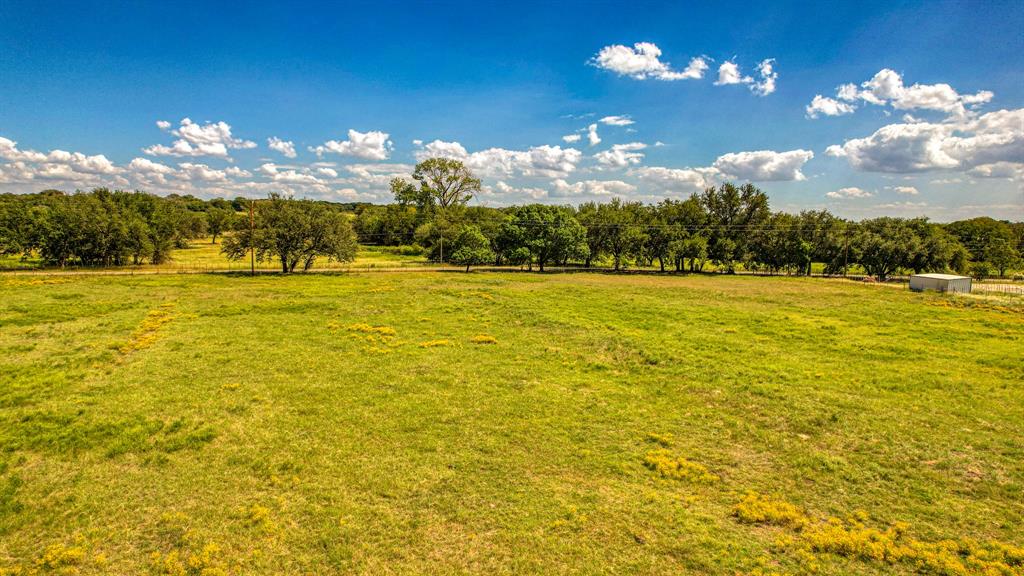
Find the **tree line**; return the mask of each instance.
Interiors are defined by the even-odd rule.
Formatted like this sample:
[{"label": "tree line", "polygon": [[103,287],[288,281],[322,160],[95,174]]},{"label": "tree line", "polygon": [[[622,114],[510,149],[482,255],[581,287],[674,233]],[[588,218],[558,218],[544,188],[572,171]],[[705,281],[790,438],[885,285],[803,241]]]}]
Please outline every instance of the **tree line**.
[{"label": "tree line", "polygon": [[105,188],[99,188],[87,193],[65,194],[54,189],[28,195],[0,194],[0,255],[28,257],[37,256],[47,265],[113,266],[148,263],[159,264],[170,260],[173,249],[186,247],[190,242],[207,235],[218,236],[228,229],[235,214],[229,203],[206,202],[192,197],[172,196],[164,197],[138,192],[112,191]]},{"label": "tree line", "polygon": [[826,274],[843,274],[852,268],[881,279],[901,272],[952,271],[983,277],[997,274],[1001,277],[1023,265],[1024,225],[982,217],[940,225],[923,218],[874,218],[857,222],[843,219],[823,210],[793,214],[771,211],[767,195],[754,185],[721,184],[683,199],[665,199],[653,205],[619,199],[568,206],[534,204],[496,208],[469,205],[482,183],[458,160],[432,158],[417,164],[409,179],[397,178],[390,183],[395,202],[385,205],[298,200],[274,194],[264,199],[205,200],[186,195],[158,196],[141,192],[112,191],[104,188],[70,194],[52,190],[26,195],[0,194],[0,256],[35,258],[50,266],[159,264],[171,259],[174,251],[207,236],[214,243],[222,237],[221,250],[229,259],[277,260],[283,272],[310,269],[318,257],[344,262],[354,259],[358,243],[383,245],[411,254],[422,254],[433,261],[467,266],[514,265],[543,270],[548,266],[654,267],[663,271],[745,270],[807,275],[818,262]]},{"label": "tree line", "polygon": [[172,259],[174,250],[188,247],[193,242],[207,238],[214,244],[222,237],[221,252],[231,259],[243,259],[251,253],[256,260],[278,260],[284,272],[310,268],[319,256],[346,262],[354,259],[357,242],[351,223],[353,206],[286,198],[276,195],[260,200],[236,199],[232,201],[221,199],[204,200],[188,195],[159,196],[138,191],[130,192],[99,188],[67,195],[55,189],[27,195],[0,194],[0,256],[37,258],[49,266],[114,266],[164,263]]},{"label": "tree line", "polygon": [[662,270],[701,272],[710,264],[729,273],[742,266],[746,270],[810,275],[813,263],[821,263],[825,274],[844,274],[853,266],[880,280],[899,272],[954,271],[984,277],[996,273],[1001,276],[1022,265],[1021,254],[1024,250],[1024,225],[982,217],[942,225],[923,218],[880,217],[857,222],[839,218],[825,210],[796,213],[771,212],[767,195],[753,184],[712,186],[685,199],[665,199],[655,204],[615,199],[602,203],[590,202],[575,206],[528,205],[494,209],[468,205],[474,194],[480,193],[481,184],[458,160],[430,159],[416,166],[411,181],[397,178],[391,182],[394,204],[356,206],[355,228],[362,243],[405,247],[409,252],[424,251],[430,259],[468,266],[488,264],[537,266],[542,271],[547,265],[606,265],[620,271],[623,266],[655,267]]}]

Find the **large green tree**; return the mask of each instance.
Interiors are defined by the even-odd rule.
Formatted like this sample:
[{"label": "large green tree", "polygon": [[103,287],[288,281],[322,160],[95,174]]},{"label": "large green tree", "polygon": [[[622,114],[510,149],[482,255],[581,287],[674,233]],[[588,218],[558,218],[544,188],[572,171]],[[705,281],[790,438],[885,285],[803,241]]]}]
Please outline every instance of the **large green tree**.
[{"label": "large green tree", "polygon": [[455,206],[465,205],[481,187],[481,182],[461,161],[448,158],[429,158],[416,165],[412,176],[420,185],[420,193],[430,204],[435,205],[443,210]]},{"label": "large green tree", "polygon": [[450,229],[457,229],[461,215],[462,209],[481,188],[481,182],[461,161],[448,158],[429,158],[415,165],[412,177],[419,185],[418,189],[413,185],[401,179],[392,180],[391,185],[396,201],[403,205],[416,204],[422,219],[430,218],[432,225],[429,229],[438,236],[437,260],[444,261],[444,238],[446,234],[451,235]]},{"label": "large green tree", "polygon": [[473,225],[463,226],[452,242],[452,251],[450,261],[456,264],[465,266],[468,273],[471,266],[484,264],[490,262],[494,257],[489,241],[477,226]]},{"label": "large green tree", "polygon": [[907,267],[918,273],[929,271],[945,271],[949,269],[962,272],[967,270],[969,254],[955,236],[951,234],[942,226],[929,222],[924,218],[916,218],[905,222],[913,231],[916,237],[915,242],[909,246],[914,249],[909,250]]},{"label": "large green tree", "polygon": [[1017,238],[1018,230],[1015,226],[1024,226],[1020,224],[1016,225],[988,217],[979,217],[947,224],[945,229],[953,234],[970,253],[970,260],[974,263],[987,262],[990,268],[996,269],[1001,277],[1010,269],[1020,264],[1020,255],[1018,244],[1023,241]]},{"label": "large green tree", "polygon": [[207,230],[211,237],[211,243],[215,244],[218,237],[233,227],[233,221],[236,217],[236,212],[230,208],[216,207],[211,207],[206,213],[207,221]]},{"label": "large green tree", "polygon": [[585,267],[590,268],[595,260],[599,259],[606,248],[607,244],[607,229],[600,225],[599,203],[593,202],[588,202],[579,206],[577,213],[577,219],[585,228],[588,248],[588,252],[584,263]]},{"label": "large green tree", "polygon": [[906,248],[914,243],[913,235],[909,228],[901,224],[898,220],[891,218],[878,218],[873,220],[862,222],[858,229],[856,242],[859,249],[859,262],[868,274],[874,276],[880,280],[884,280],[908,264],[909,254]]},{"label": "large green tree", "polygon": [[534,204],[520,207],[515,211],[513,222],[522,232],[523,245],[531,255],[531,261],[537,263],[540,271],[544,271],[545,265],[549,263],[561,263],[568,260],[585,258],[587,252],[586,231],[575,218],[570,209],[563,207]]},{"label": "large green tree", "polygon": [[638,202],[624,202],[617,198],[613,198],[609,203],[599,205],[595,217],[590,225],[602,228],[604,239],[603,246],[605,251],[612,256],[614,269],[620,270],[624,256],[635,252],[644,239],[644,233],[642,216],[643,212],[642,204]]},{"label": "large green tree", "polygon": [[303,270],[310,269],[318,257],[324,257],[331,261],[348,262],[354,260],[357,249],[357,239],[347,216],[318,203],[307,200],[298,200],[273,194],[268,199],[257,203],[252,224],[246,219],[239,221],[233,235],[225,239],[222,245],[222,252],[232,259],[244,259],[251,247],[254,251],[256,259],[262,261],[277,259],[284,273],[292,272],[301,264]]},{"label": "large green tree", "polygon": [[18,196],[4,194],[0,198],[0,255],[26,255],[32,250],[32,228],[33,218],[31,212],[31,205]]},{"label": "large green tree", "polygon": [[770,215],[767,195],[751,184],[746,184],[737,188],[728,182],[717,188],[711,186],[700,196],[708,217],[709,245],[709,255],[716,263],[725,267],[728,272],[734,273],[736,263],[745,259],[753,233],[766,223]]},{"label": "large green tree", "polygon": [[689,268],[691,272],[703,267],[703,263],[707,256],[707,214],[698,196],[692,195],[684,201],[669,199],[663,200],[658,206],[663,220],[669,227],[668,234],[670,235],[669,250],[671,260],[675,263],[675,269],[680,272],[684,269],[685,261],[689,258]]}]

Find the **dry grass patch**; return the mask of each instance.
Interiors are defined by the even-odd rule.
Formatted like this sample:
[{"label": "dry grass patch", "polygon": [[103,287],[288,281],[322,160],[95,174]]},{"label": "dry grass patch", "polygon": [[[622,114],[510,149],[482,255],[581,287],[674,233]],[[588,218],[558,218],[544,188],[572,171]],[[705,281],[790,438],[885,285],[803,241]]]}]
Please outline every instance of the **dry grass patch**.
[{"label": "dry grass patch", "polygon": [[684,480],[701,483],[712,483],[719,480],[718,476],[712,474],[708,468],[703,465],[680,456],[674,456],[668,449],[658,449],[647,453],[644,459],[644,464],[647,468],[657,472],[663,477]]},{"label": "dry grass patch", "polygon": [[671,434],[661,434],[650,432],[646,435],[645,439],[649,442],[655,443],[665,448],[667,448],[671,446],[674,440]]},{"label": "dry grass patch", "polygon": [[396,330],[389,326],[376,326],[364,323],[357,323],[347,326],[349,331],[392,337],[396,335]]},{"label": "dry grass patch", "polygon": [[755,524],[767,524],[783,526],[803,526],[807,521],[807,517],[795,506],[785,501],[772,499],[754,492],[748,492],[741,501],[733,509],[733,514],[740,522]]},{"label": "dry grass patch", "polygon": [[17,564],[5,567],[0,567],[0,576],[40,576],[50,574],[77,574],[84,570],[100,573],[104,573],[107,562],[106,554],[96,551],[91,551],[90,547],[84,538],[80,536],[76,536],[73,544],[56,543],[46,546],[40,554],[27,564]]},{"label": "dry grass patch", "polygon": [[177,316],[171,312],[175,303],[165,303],[149,311],[146,316],[134,332],[130,340],[119,348],[122,354],[126,354],[149,347],[157,340],[162,327],[173,320]]},{"label": "dry grass patch", "polygon": [[815,554],[825,553],[865,562],[889,565],[909,565],[919,572],[944,576],[1024,576],[1024,548],[996,541],[981,542],[968,538],[927,541],[908,536],[910,524],[898,522],[882,529],[867,526],[868,514],[862,511],[845,520],[833,517],[823,521],[815,521],[793,504],[750,492],[733,508],[733,515],[742,523],[776,526],[792,529],[791,534],[780,538],[777,543],[783,548],[792,549],[802,564],[812,572],[817,571],[820,559]]}]

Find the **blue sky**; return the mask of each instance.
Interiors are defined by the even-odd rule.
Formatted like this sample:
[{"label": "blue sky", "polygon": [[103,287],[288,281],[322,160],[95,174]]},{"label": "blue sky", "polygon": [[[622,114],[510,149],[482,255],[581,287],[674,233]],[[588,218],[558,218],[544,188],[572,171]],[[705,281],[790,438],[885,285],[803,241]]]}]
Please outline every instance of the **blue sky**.
[{"label": "blue sky", "polygon": [[0,11],[0,191],[27,192],[101,185],[212,196],[263,195],[275,191],[339,200],[387,201],[387,180],[409,172],[417,159],[439,154],[461,158],[484,178],[485,189],[475,201],[488,205],[529,202],[570,203],[620,196],[648,201],[687,194],[722,181],[753,182],[768,192],[776,209],[827,208],[843,216],[926,215],[943,221],[978,214],[1024,219],[1024,5],[1019,2],[929,3],[742,3],[731,5],[632,3],[314,3],[51,3],[4,0]]}]

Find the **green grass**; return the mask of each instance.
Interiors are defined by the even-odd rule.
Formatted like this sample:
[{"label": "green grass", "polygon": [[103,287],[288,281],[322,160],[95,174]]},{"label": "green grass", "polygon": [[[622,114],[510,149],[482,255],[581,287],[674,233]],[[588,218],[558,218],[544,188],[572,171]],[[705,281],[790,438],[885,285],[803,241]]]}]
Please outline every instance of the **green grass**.
[{"label": "green grass", "polygon": [[[223,271],[227,270],[244,271],[250,270],[251,264],[248,258],[241,260],[229,260],[221,251],[220,239],[215,245],[208,238],[193,242],[186,248],[173,250],[170,261],[159,265],[145,264],[137,266],[109,267],[107,269],[125,269],[169,271],[182,270],[198,270]],[[408,256],[399,254],[387,247],[367,245],[360,245],[354,262],[346,263],[329,262],[324,258],[319,258],[314,265],[314,269],[412,267],[431,264],[424,256]],[[42,267],[42,262],[37,258],[24,259],[19,256],[0,255],[0,270],[14,270],[38,268]],[[280,265],[277,260],[256,262],[257,270],[280,271]]]},{"label": "green grass", "polygon": [[[268,574],[724,574],[914,574],[917,566],[808,547],[794,518],[849,518],[879,530],[906,521],[908,537],[921,542],[966,538],[1024,546],[1024,315],[1019,304],[953,298],[848,282],[788,278],[423,273],[263,276],[0,277],[0,568],[49,573],[73,568],[83,574],[195,573]],[[783,503],[776,524],[736,508],[749,490]]]}]

